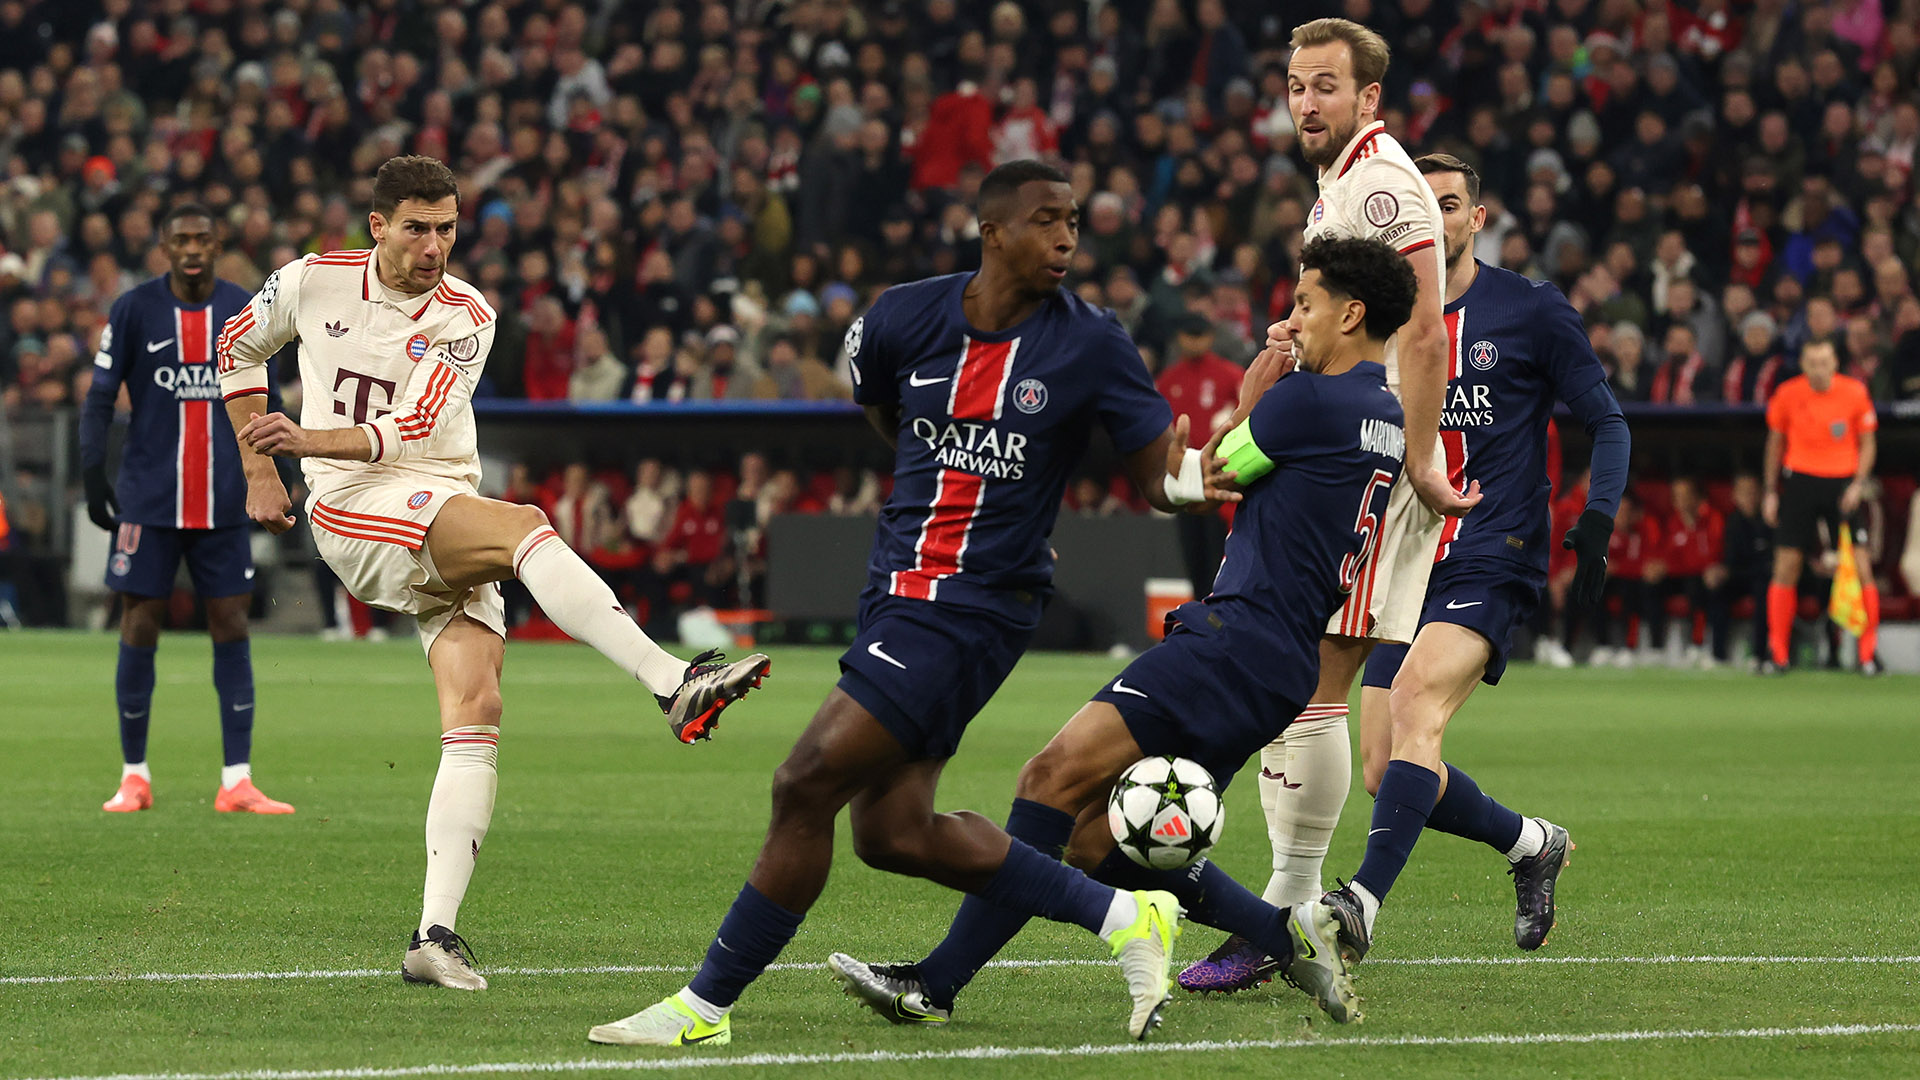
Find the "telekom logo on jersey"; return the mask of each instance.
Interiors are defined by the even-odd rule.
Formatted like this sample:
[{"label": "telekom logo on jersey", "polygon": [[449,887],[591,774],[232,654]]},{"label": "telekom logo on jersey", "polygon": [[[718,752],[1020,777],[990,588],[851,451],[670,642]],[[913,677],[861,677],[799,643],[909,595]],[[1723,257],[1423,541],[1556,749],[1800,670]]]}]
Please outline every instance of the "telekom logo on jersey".
[{"label": "telekom logo on jersey", "polygon": [[[337,371],[334,387],[335,397],[333,408],[336,415],[349,416],[356,425],[389,414],[391,409],[372,405],[371,396],[376,387],[382,391],[384,400],[379,405],[384,406],[392,404],[397,384],[393,381],[362,373],[351,371],[343,368]],[[357,384],[352,394],[352,409],[350,415],[346,401],[342,400],[339,392],[342,386],[350,380]]]}]

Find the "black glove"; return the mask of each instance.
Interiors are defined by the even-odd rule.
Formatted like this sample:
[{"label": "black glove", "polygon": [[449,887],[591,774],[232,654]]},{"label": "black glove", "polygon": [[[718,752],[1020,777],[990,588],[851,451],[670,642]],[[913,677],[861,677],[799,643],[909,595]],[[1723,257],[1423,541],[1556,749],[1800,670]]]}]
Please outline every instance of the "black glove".
[{"label": "black glove", "polygon": [[104,465],[96,465],[84,469],[83,476],[89,518],[101,529],[111,532],[117,528],[117,517],[120,511],[113,486],[107,477]]},{"label": "black glove", "polygon": [[1607,571],[1607,552],[1614,525],[1613,518],[1592,508],[1585,510],[1574,526],[1568,530],[1563,541],[1563,547],[1577,554],[1577,566],[1570,593],[1571,604],[1581,607],[1590,607],[1600,602],[1604,589]]}]

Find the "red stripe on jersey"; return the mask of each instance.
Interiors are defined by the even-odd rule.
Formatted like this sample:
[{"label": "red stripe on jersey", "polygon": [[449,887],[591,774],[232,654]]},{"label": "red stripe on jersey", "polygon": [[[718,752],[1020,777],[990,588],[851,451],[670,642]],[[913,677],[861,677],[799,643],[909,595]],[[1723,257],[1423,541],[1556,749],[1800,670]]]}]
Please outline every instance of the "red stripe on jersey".
[{"label": "red stripe on jersey", "polygon": [[223,401],[231,401],[237,398],[252,396],[264,396],[268,393],[265,387],[233,391],[223,395]]},{"label": "red stripe on jersey", "polygon": [[938,582],[961,571],[970,532],[985,493],[985,482],[982,477],[952,469],[943,469],[938,479],[933,504],[915,545],[916,559],[913,569],[894,572],[890,591],[893,595],[930,601],[936,599]]},{"label": "red stripe on jersey", "polygon": [[344,249],[313,256],[308,259],[308,263],[365,263],[372,255],[371,249]]},{"label": "red stripe on jersey", "polygon": [[384,456],[384,437],[377,424],[361,424],[359,426],[370,432],[373,438],[373,452],[370,461],[376,463],[381,461]]},{"label": "red stripe on jersey", "polygon": [[426,438],[431,435],[437,422],[437,417],[444,406],[457,379],[457,375],[451,367],[441,363],[431,376],[425,393],[413,410],[397,422],[403,441],[412,441]]},{"label": "red stripe on jersey", "polygon": [[949,400],[949,413],[955,419],[981,420],[1000,419],[1003,407],[1004,392],[1020,339],[998,343],[978,342],[968,336],[959,367],[955,374]]},{"label": "red stripe on jersey", "polygon": [[218,339],[216,350],[219,372],[224,373],[231,371],[235,366],[231,356],[231,349],[255,324],[254,309],[250,305],[227,321]]},{"label": "red stripe on jersey", "polygon": [[1461,340],[1465,309],[1461,308],[1443,315],[1443,321],[1448,343],[1448,358],[1447,379],[1452,380],[1460,378],[1463,374]]},{"label": "red stripe on jersey", "polygon": [[[176,527],[208,530],[213,524],[213,459],[210,400],[180,401]],[[208,363],[212,356],[210,308],[194,310],[175,308],[176,345],[179,362],[183,365]]]},{"label": "red stripe on jersey", "polygon": [[1384,131],[1384,123],[1375,120],[1375,127],[1363,137],[1350,153],[1348,158],[1337,175],[1342,176],[1359,161],[1376,153],[1375,142]]},{"label": "red stripe on jersey", "polygon": [[1417,242],[1404,248],[1399,249],[1401,254],[1405,255],[1409,255],[1424,249],[1429,248],[1434,246],[1434,241],[1430,239]]},{"label": "red stripe on jersey", "polygon": [[477,327],[491,321],[491,316],[487,315],[483,305],[475,297],[455,290],[443,281],[435,290],[434,297],[451,306],[456,306],[465,309]]},{"label": "red stripe on jersey", "polygon": [[420,319],[433,302],[434,296],[430,294],[428,298],[417,311],[412,314],[410,318],[415,321]]},{"label": "red stripe on jersey", "polygon": [[[1466,466],[1470,456],[1464,431],[1441,430],[1439,434],[1445,454],[1447,475],[1450,483],[1456,490],[1463,490],[1466,483]],[[1463,531],[1464,517],[1445,517],[1434,560],[1441,563],[1450,553],[1450,546]]]}]

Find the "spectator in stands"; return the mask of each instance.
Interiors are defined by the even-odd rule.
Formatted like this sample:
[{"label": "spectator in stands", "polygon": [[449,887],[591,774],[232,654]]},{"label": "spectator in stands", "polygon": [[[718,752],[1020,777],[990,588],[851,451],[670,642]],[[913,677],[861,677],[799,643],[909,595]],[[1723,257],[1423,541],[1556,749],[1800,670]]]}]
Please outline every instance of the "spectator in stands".
[{"label": "spectator in stands", "polygon": [[574,462],[563,468],[560,492],[548,512],[554,528],[564,542],[578,550],[590,550],[605,534],[605,524],[614,518],[605,484],[594,481],[586,463]]},{"label": "spectator in stands", "polygon": [[715,497],[711,475],[702,469],[687,473],[684,496],[679,502],[660,549],[664,562],[657,557],[656,565],[670,581],[684,582],[693,586],[693,594],[700,602],[712,604],[727,583],[732,567],[727,555],[727,535],[724,504]]},{"label": "spectator in stands", "polygon": [[569,379],[568,400],[577,403],[616,401],[629,380],[629,373],[612,350],[605,331],[592,325],[579,333],[579,350],[574,369]]},{"label": "spectator in stands", "polygon": [[1764,404],[1776,386],[1797,372],[1790,366],[1785,353],[1778,347],[1774,320],[1766,312],[1757,310],[1749,313],[1742,319],[1739,328],[1739,346],[1722,374],[1721,399],[1730,404]]},{"label": "spectator in stands", "polygon": [[753,362],[741,356],[739,348],[740,335],[734,327],[722,324],[714,326],[705,336],[706,355],[699,371],[694,377],[690,393],[694,400],[749,400],[762,373]]},{"label": "spectator in stands", "polygon": [[1664,344],[1665,355],[1655,370],[1647,400],[1657,404],[1691,406],[1713,401],[1718,393],[1717,374],[1700,353],[1692,326],[1684,322],[1675,322],[1667,327]]},{"label": "spectator in stands", "polygon": [[[1602,601],[1586,612],[1595,645],[1587,663],[1592,666],[1634,667],[1635,622],[1644,622],[1649,592],[1647,581],[1650,565],[1657,576],[1663,571],[1660,555],[1663,540],[1657,523],[1646,514],[1642,505],[1630,490],[1622,496],[1608,552],[1609,577]],[[1644,636],[1646,626],[1637,627]]]},{"label": "spectator in stands", "polygon": [[880,480],[871,470],[859,469],[846,465],[839,465],[833,471],[833,490],[826,507],[828,513],[843,516],[870,516],[878,513],[881,503]]},{"label": "spectator in stands", "polygon": [[[1217,426],[1226,420],[1238,403],[1244,369],[1224,359],[1213,351],[1215,327],[1203,314],[1189,313],[1176,320],[1175,356],[1156,377],[1156,387],[1173,408],[1175,416],[1187,420],[1190,441],[1204,444]],[[1224,517],[1216,513],[1180,515],[1176,519],[1183,562],[1196,597],[1207,596],[1223,556],[1227,528]]]},{"label": "spectator in stands", "polygon": [[639,360],[627,397],[635,403],[675,403],[686,399],[691,388],[691,377],[679,366],[674,331],[663,325],[655,325],[646,331],[639,347]]},{"label": "spectator in stands", "polygon": [[[1107,517],[1127,512],[1128,508],[1123,500],[1116,496],[1111,490],[1106,477],[1092,474],[1084,474],[1075,480],[1065,500],[1069,512],[1084,517]],[[1211,591],[1211,577],[1203,591],[1196,591],[1195,596],[1204,596]]]},{"label": "spectator in stands", "polygon": [[666,537],[678,504],[678,484],[676,476],[664,469],[658,458],[649,457],[641,460],[636,468],[633,488],[624,506],[623,516],[627,532],[635,541],[650,548],[659,546]]},{"label": "spectator in stands", "polygon": [[1646,363],[1644,335],[1639,326],[1629,320],[1613,323],[1609,339],[1610,363],[1606,364],[1610,384],[1617,399],[1624,403],[1645,402],[1651,399],[1656,380],[1654,366]]},{"label": "spectator in stands", "polygon": [[1690,643],[1686,651],[1687,664],[1709,667],[1729,661],[1729,572],[1725,562],[1725,526],[1718,511],[1704,500],[1696,482],[1691,477],[1675,477],[1670,486],[1671,513],[1666,517],[1660,575],[1649,574],[1651,635],[1651,647],[1657,652],[1666,647],[1667,605],[1671,597],[1680,596],[1686,599],[1687,615],[1683,631],[1690,642],[1695,618],[1704,619],[1712,653]]},{"label": "spectator in stands", "polygon": [[1734,477],[1731,496],[1733,505],[1726,518],[1723,547],[1723,558],[1728,571],[1727,591],[1730,599],[1747,598],[1753,607],[1751,649],[1755,662],[1767,654],[1767,588],[1771,579],[1773,560],[1772,528],[1762,518],[1762,493],[1759,478],[1751,472],[1741,472]]}]

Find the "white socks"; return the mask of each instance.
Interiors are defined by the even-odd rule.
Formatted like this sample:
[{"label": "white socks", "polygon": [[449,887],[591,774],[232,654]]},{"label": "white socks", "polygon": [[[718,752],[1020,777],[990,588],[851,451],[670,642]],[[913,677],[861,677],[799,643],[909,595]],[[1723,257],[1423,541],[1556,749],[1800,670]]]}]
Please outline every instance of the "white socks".
[{"label": "white socks", "polygon": [[1099,936],[1104,940],[1109,939],[1111,935],[1132,925],[1139,917],[1138,903],[1130,891],[1115,889],[1113,899],[1099,931]]},{"label": "white socks", "polygon": [[693,991],[690,986],[681,989],[677,996],[682,1002],[704,1021],[710,1024],[716,1024],[731,1011],[732,1006],[719,1006],[707,1001]]},{"label": "white socks", "polygon": [[442,734],[442,758],[428,807],[425,834],[428,857],[420,935],[435,924],[455,929],[458,910],[471,877],[481,841],[487,833],[496,796],[498,725],[478,725],[452,729]]},{"label": "white socks", "polygon": [[250,779],[250,763],[242,763],[240,765],[222,766],[220,785],[222,789],[230,789],[243,780]]},{"label": "white socks", "polygon": [[1262,899],[1279,908],[1319,899],[1324,892],[1321,871],[1330,841],[1352,784],[1352,755],[1348,719],[1349,707],[1343,703],[1310,704],[1276,740],[1261,750],[1258,786],[1273,854],[1273,872]]},{"label": "white socks", "polygon": [[148,765],[145,761],[123,764],[122,780],[129,776],[138,776],[151,783],[151,775]]},{"label": "white socks", "polygon": [[1363,917],[1367,935],[1371,939],[1374,923],[1380,907],[1380,900],[1373,895],[1366,887],[1357,882],[1349,882],[1348,887],[1361,902]]},{"label": "white socks", "polygon": [[549,618],[569,636],[596,649],[645,684],[657,696],[671,696],[685,678],[686,665],[653,642],[632,620],[605,582],[548,526],[541,526],[522,540],[513,557],[514,572]]},{"label": "white socks", "polygon": [[1547,837],[1544,825],[1540,819],[1531,817],[1524,818],[1519,837],[1514,847],[1505,854],[1512,863],[1538,854],[1543,850]]}]

